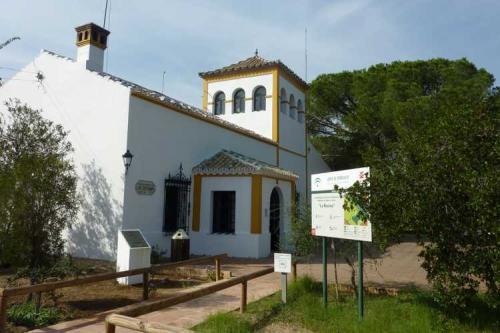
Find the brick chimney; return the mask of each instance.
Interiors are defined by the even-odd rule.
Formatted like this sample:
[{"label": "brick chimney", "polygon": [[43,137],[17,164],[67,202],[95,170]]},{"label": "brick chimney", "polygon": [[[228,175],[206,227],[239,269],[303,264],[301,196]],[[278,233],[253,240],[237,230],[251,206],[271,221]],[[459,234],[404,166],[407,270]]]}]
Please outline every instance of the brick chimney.
[{"label": "brick chimney", "polygon": [[110,33],[109,31],[93,23],[89,23],[75,28],[77,35],[76,41],[77,49],[77,62],[81,64],[87,69],[90,70],[102,72],[103,70],[104,56],[104,52],[107,47],[107,40]]}]

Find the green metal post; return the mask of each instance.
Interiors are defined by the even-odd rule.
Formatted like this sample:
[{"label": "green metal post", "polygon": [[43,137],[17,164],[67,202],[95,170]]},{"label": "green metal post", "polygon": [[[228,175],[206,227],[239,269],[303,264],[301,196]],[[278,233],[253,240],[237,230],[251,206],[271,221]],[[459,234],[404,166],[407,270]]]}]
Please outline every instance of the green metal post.
[{"label": "green metal post", "polygon": [[327,307],[328,300],[327,295],[327,238],[323,236],[322,243],[322,253],[323,273],[323,301],[324,307]]},{"label": "green metal post", "polygon": [[362,241],[358,241],[358,308],[359,320],[362,320],[364,315],[364,299],[363,276],[363,245]]}]

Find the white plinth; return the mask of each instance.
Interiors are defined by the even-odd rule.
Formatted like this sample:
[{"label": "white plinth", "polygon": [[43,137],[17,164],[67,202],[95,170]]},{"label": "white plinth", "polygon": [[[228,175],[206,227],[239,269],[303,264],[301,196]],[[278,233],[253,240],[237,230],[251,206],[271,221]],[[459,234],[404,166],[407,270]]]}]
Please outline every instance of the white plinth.
[{"label": "white plinth", "polygon": [[[121,230],[118,235],[117,264],[117,271],[122,271],[140,268],[145,268],[151,266],[150,260],[151,256],[151,246],[148,244],[141,231],[137,229],[131,230]],[[142,274],[139,275],[117,278],[118,283],[124,285],[129,285],[142,283],[143,278]],[[124,233],[134,234],[136,242],[127,239],[124,235]]]}]

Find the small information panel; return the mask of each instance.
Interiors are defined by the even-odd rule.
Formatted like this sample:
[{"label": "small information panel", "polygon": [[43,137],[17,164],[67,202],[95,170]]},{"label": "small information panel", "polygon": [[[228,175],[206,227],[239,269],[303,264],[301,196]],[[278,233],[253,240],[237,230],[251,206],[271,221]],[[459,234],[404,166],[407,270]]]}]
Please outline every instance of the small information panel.
[{"label": "small information panel", "polygon": [[335,186],[342,189],[346,189],[350,187],[357,181],[362,181],[369,175],[369,167],[353,169],[312,175],[311,183],[312,191],[311,197],[312,225],[311,234],[317,236],[365,241],[372,242],[371,222],[360,217],[360,208],[355,205],[350,209],[344,209],[344,205],[346,198],[341,196],[334,190]]},{"label": "small information panel", "polygon": [[286,273],[291,273],[292,261],[292,255],[288,253],[274,253],[274,268],[275,272]]},{"label": "small information panel", "polygon": [[154,183],[155,182],[144,180],[139,180],[135,185],[135,190],[137,194],[142,195],[152,195],[155,193],[156,187]]},{"label": "small information panel", "polygon": [[149,247],[149,245],[144,238],[142,234],[139,230],[123,230],[121,231],[124,237],[130,248],[145,248]]}]

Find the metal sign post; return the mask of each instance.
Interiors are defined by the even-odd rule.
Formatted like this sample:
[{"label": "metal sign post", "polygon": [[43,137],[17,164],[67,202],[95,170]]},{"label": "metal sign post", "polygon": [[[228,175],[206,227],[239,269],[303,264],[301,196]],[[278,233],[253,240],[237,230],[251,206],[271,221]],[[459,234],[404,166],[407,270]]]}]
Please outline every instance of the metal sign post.
[{"label": "metal sign post", "polygon": [[287,304],[287,277],[288,273],[291,273],[292,259],[291,254],[287,253],[274,253],[274,268],[275,272],[281,272],[281,289],[282,293],[281,297],[283,304]]},{"label": "metal sign post", "polygon": [[326,237],[322,237],[322,256],[323,280],[322,284],[323,288],[323,304],[326,309],[328,302],[328,297],[327,276],[327,239]]},{"label": "metal sign post", "polygon": [[362,320],[364,315],[364,297],[363,276],[363,245],[362,241],[358,241],[358,310],[359,320]]},{"label": "metal sign post", "polygon": [[287,273],[281,273],[281,292],[282,290],[281,299],[283,304],[286,304],[287,302]]}]

